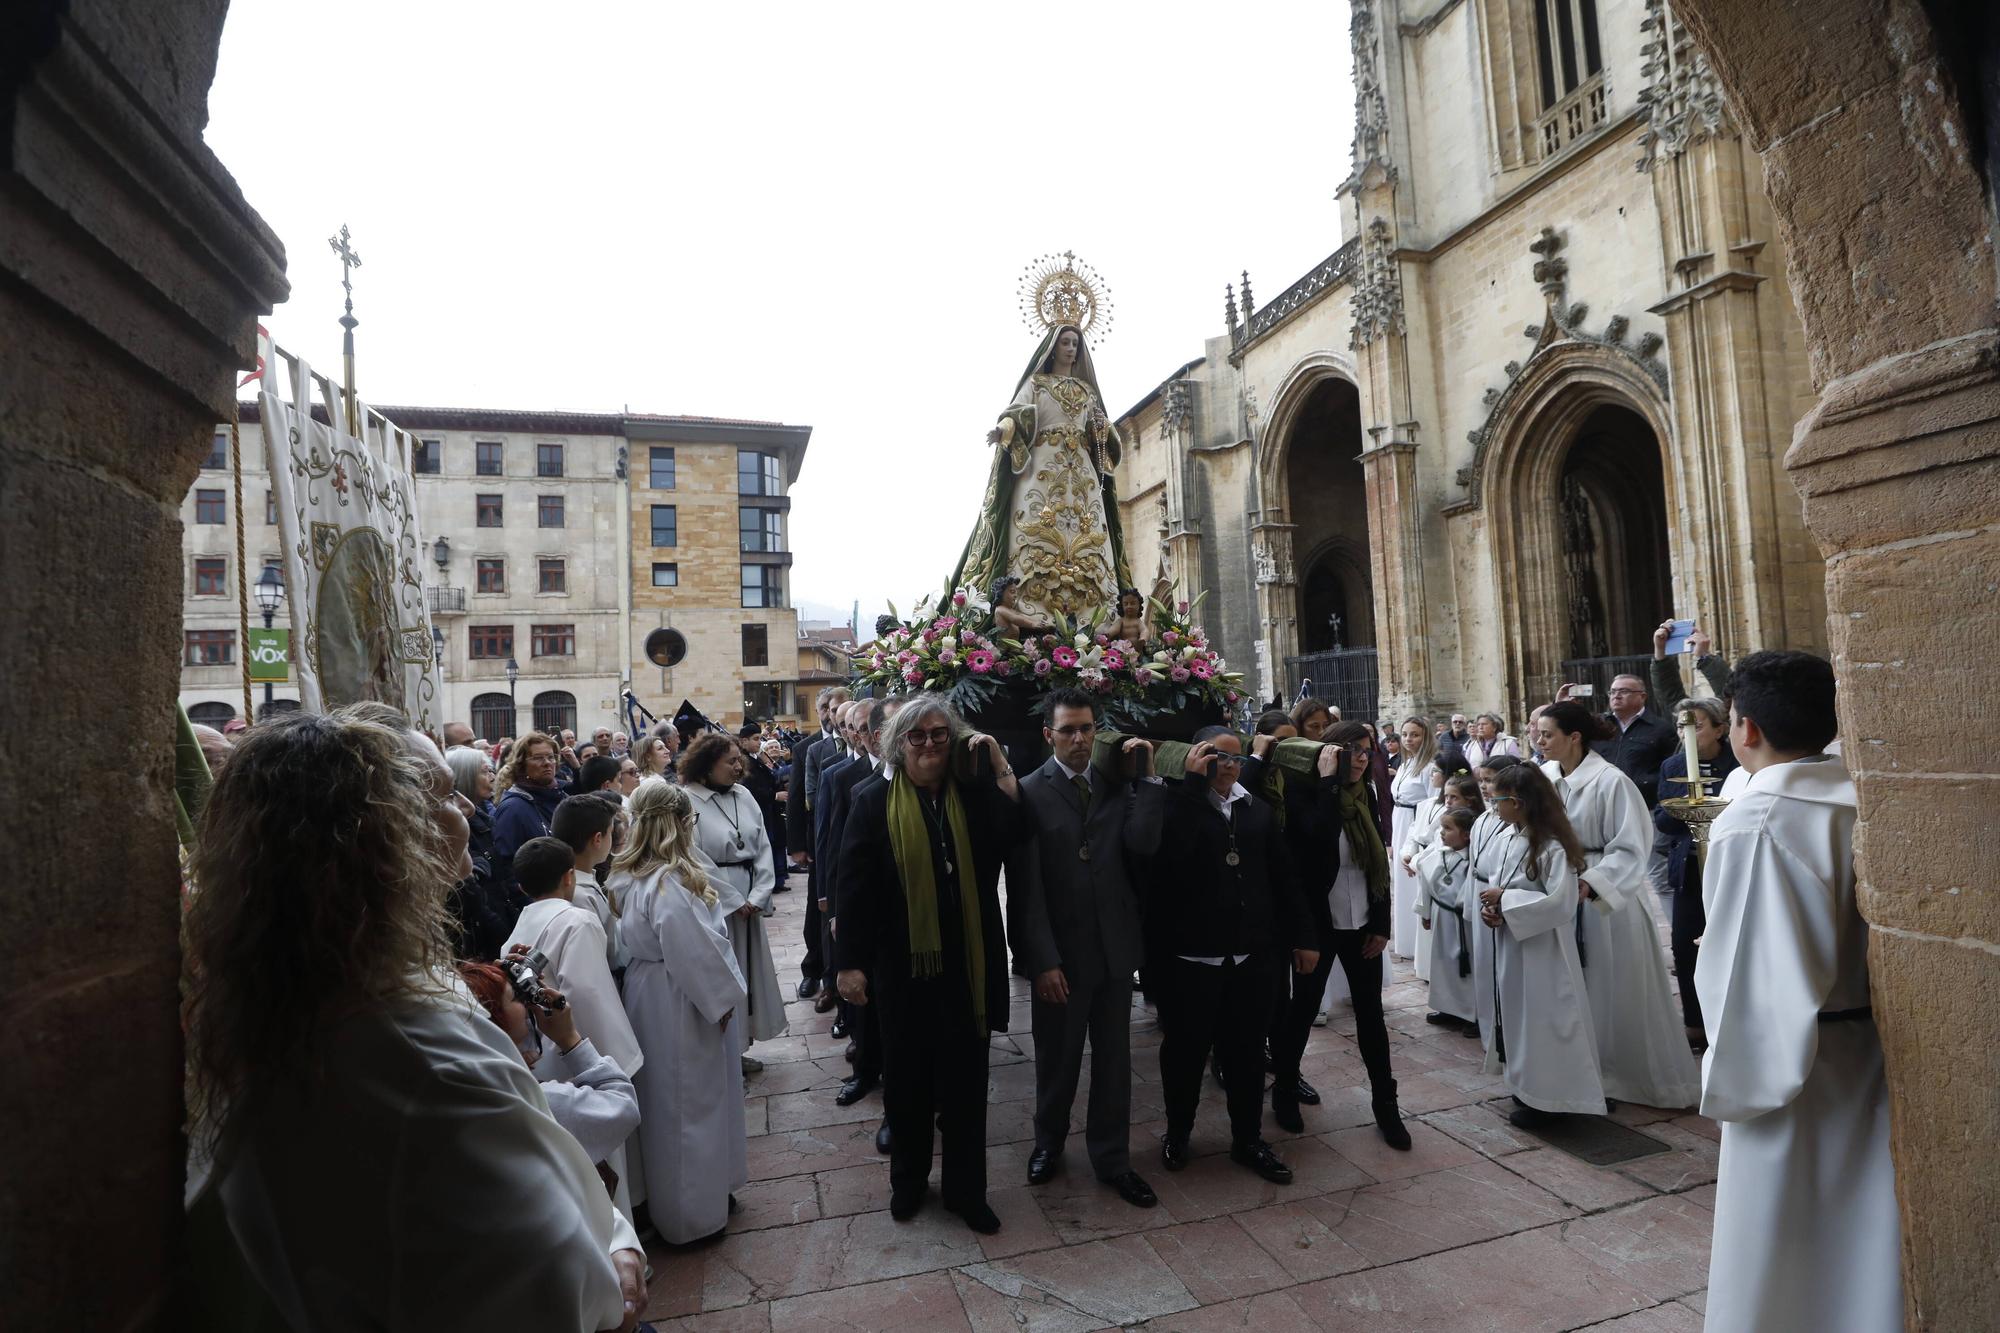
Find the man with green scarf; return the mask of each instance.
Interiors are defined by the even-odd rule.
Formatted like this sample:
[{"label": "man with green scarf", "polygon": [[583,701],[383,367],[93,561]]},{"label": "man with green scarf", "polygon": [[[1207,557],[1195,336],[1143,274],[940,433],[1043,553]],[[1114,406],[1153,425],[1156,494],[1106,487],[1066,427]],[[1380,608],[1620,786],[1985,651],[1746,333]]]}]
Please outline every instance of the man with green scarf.
[{"label": "man with green scarf", "polygon": [[1007,1029],[1007,948],[997,885],[1005,855],[1027,832],[1016,777],[996,740],[972,732],[941,694],[924,693],[908,701],[882,733],[883,778],[855,789],[839,854],[840,913],[833,943],[839,994],[853,1005],[880,1004],[885,1109],[891,1137],[891,1214],[907,1221],[923,1204],[931,1165],[934,1124],[942,1137],[941,1194],[945,1207],[983,1235],[998,1231],[1000,1223],[986,1199],[985,1125],[989,1034]]}]

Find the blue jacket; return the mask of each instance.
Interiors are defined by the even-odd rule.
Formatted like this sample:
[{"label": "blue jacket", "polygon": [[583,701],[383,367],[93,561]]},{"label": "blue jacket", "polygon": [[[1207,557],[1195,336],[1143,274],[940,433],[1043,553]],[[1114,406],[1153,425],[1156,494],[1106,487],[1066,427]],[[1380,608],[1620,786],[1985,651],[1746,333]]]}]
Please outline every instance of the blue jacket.
[{"label": "blue jacket", "polygon": [[517,883],[512,871],[512,862],[519,847],[527,841],[550,833],[550,824],[556,809],[566,797],[560,786],[538,788],[516,785],[504,792],[496,805],[492,823],[492,869],[495,882],[510,889]]}]

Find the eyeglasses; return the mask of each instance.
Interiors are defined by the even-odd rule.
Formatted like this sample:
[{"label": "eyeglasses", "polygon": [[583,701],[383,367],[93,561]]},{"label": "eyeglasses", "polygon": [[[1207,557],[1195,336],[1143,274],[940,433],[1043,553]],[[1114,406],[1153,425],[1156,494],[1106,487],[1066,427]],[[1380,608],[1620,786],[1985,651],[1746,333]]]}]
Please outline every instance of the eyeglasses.
[{"label": "eyeglasses", "polygon": [[1646,692],[1642,689],[1630,687],[1613,687],[1608,692],[1611,696],[1626,695],[1642,695]]},{"label": "eyeglasses", "polygon": [[948,726],[924,731],[909,731],[904,738],[912,748],[943,747],[950,743],[952,734]]},{"label": "eyeglasses", "polygon": [[1052,729],[1054,734],[1067,738],[1074,738],[1094,734],[1097,729],[1095,722],[1090,724],[1079,724]]},{"label": "eyeglasses", "polygon": [[1209,757],[1222,765],[1241,766],[1244,761],[1240,755],[1218,752],[1213,754]]}]

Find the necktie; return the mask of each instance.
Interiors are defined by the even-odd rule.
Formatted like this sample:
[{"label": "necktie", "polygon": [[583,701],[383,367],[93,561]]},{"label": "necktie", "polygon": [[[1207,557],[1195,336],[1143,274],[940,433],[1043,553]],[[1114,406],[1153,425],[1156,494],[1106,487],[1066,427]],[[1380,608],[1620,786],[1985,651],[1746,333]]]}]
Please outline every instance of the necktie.
[{"label": "necktie", "polygon": [[1088,779],[1081,775],[1076,775],[1071,779],[1081,798],[1087,815],[1091,801],[1091,785]]}]

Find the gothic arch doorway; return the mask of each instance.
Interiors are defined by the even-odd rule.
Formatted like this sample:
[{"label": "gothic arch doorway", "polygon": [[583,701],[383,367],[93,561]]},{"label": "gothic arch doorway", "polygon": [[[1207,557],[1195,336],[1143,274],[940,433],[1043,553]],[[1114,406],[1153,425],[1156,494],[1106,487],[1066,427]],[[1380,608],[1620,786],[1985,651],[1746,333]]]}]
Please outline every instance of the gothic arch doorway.
[{"label": "gothic arch doorway", "polygon": [[[1646,374],[1599,349],[1576,347],[1545,353],[1522,374],[1519,395],[1495,424],[1484,478],[1509,705],[1516,715],[1553,697],[1567,662],[1650,655],[1650,633],[1674,608],[1672,513],[1676,504],[1666,460],[1666,400]],[[1591,675],[1614,669],[1606,665],[1572,673]]]},{"label": "gothic arch doorway", "polygon": [[[1285,657],[1284,690],[1288,695],[1298,689],[1302,679],[1366,678],[1372,696],[1375,613],[1366,480],[1360,458],[1364,445],[1357,386],[1345,378],[1325,374],[1309,386],[1288,412],[1281,437],[1283,481],[1292,550],[1299,553],[1295,639]],[[1362,668],[1325,657],[1337,649],[1372,655]]]},{"label": "gothic arch doorway", "polygon": [[1300,648],[1306,654],[1343,649],[1375,647],[1372,586],[1366,544],[1343,536],[1324,545],[1305,560],[1300,586]]}]

